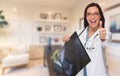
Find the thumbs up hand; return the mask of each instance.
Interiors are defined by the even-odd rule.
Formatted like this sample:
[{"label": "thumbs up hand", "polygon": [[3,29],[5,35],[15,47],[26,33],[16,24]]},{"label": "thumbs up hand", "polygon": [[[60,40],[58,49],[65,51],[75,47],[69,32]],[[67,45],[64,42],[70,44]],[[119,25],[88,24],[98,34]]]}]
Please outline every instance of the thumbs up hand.
[{"label": "thumbs up hand", "polygon": [[99,36],[102,42],[103,41],[105,40],[106,32],[105,28],[102,27],[102,21],[100,21],[99,26]]}]

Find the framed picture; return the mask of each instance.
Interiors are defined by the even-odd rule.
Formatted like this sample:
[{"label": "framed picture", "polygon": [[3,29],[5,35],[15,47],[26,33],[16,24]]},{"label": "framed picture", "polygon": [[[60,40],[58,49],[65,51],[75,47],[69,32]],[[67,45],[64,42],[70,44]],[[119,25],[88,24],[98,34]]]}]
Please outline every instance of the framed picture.
[{"label": "framed picture", "polygon": [[120,10],[120,4],[116,4],[118,5],[115,5],[109,8],[105,11],[105,16],[106,22],[105,26],[112,34],[112,41],[115,42],[120,42],[120,36],[119,38],[120,34],[120,11],[117,10]]},{"label": "framed picture", "polygon": [[60,13],[56,13],[53,15],[53,19],[56,20],[62,20],[62,14]]},{"label": "framed picture", "polygon": [[45,32],[50,32],[51,30],[51,25],[45,25]]},{"label": "framed picture", "polygon": [[40,19],[48,19],[48,14],[46,13],[40,13]]},{"label": "framed picture", "polygon": [[54,25],[54,32],[61,32],[62,30],[62,25]]},{"label": "framed picture", "polygon": [[39,36],[39,42],[42,43],[47,43],[47,37],[45,36],[41,36],[43,35]]}]

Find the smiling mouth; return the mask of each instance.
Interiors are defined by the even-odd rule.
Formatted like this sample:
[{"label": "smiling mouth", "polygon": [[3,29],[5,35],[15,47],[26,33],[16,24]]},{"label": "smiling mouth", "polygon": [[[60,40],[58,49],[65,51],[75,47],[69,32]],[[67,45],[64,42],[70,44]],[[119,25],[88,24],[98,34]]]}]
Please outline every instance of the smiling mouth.
[{"label": "smiling mouth", "polygon": [[94,20],[90,20],[91,25],[92,24],[94,24],[98,21]]}]

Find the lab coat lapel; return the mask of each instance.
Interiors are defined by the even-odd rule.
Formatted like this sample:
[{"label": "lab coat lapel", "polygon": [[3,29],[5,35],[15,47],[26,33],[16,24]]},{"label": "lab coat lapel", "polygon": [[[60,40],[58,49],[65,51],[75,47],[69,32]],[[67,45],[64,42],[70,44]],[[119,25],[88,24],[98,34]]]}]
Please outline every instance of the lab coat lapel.
[{"label": "lab coat lapel", "polygon": [[98,31],[96,31],[88,40],[86,44],[86,46],[92,47],[92,45],[93,47],[95,42],[93,41],[96,41],[96,37],[98,36]]},{"label": "lab coat lapel", "polygon": [[[82,29],[84,30],[79,37],[79,38],[84,46],[85,42],[86,44],[86,38],[87,28],[84,29],[86,30]],[[79,34],[81,32],[80,30]]]}]

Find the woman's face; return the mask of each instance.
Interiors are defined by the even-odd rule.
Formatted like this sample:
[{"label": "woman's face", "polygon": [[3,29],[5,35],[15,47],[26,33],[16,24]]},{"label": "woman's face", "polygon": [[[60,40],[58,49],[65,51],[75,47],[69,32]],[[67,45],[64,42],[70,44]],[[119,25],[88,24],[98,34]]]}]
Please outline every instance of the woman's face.
[{"label": "woman's face", "polygon": [[86,17],[87,20],[90,28],[97,28],[101,17],[99,11],[99,9],[95,6],[91,7],[90,6],[87,10]]}]

